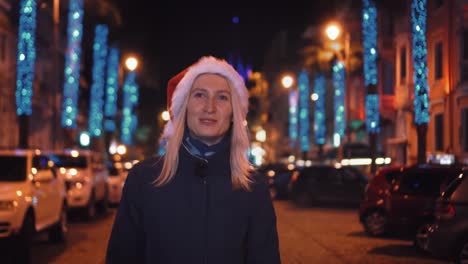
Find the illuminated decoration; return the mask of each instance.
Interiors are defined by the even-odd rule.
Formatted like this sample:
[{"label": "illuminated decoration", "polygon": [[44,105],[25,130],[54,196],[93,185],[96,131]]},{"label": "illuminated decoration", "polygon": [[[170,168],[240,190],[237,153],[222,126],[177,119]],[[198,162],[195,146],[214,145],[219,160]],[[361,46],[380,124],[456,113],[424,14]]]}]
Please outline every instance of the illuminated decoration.
[{"label": "illuminated decoration", "polygon": [[333,71],[332,75],[334,88],[335,88],[334,101],[334,111],[335,115],[334,126],[334,134],[338,135],[342,138],[344,137],[345,127],[345,109],[344,105],[345,91],[345,68],[342,62],[337,62],[333,67]]},{"label": "illuminated decoration", "polygon": [[134,108],[138,103],[138,86],[136,82],[136,72],[129,72],[126,77],[123,86],[123,101],[121,131],[121,140],[123,144],[129,145],[133,145],[133,140],[132,136],[136,129],[137,125],[137,119],[134,113]]},{"label": "illuminated decoration", "polygon": [[104,102],[105,70],[107,51],[107,43],[108,27],[104,25],[97,25],[95,29],[95,35],[93,47],[93,67],[92,72],[93,82],[91,88],[90,108],[89,117],[89,130],[92,137],[99,137],[102,133],[103,111]]},{"label": "illuminated decoration", "polygon": [[413,75],[414,81],[414,104],[415,122],[417,125],[428,123],[430,118],[428,111],[429,105],[429,88],[427,79],[428,75],[427,58],[426,26],[427,13],[426,6],[426,0],[413,0],[411,7],[412,42],[412,55],[414,71]]},{"label": "illuminated decoration", "polygon": [[377,57],[378,56],[377,49],[377,9],[374,0],[363,0],[362,26],[363,30],[363,38],[364,60],[364,82],[365,86],[372,85],[370,84],[377,85],[378,78]]},{"label": "illuminated decoration", "polygon": [[16,108],[17,115],[32,115],[32,110],[33,82],[34,80],[34,67],[36,55],[35,41],[36,21],[36,2],[33,0],[22,0],[20,6],[20,11],[18,37],[17,69],[16,90],[15,97],[16,95]]},{"label": "illuminated decoration", "polygon": [[379,99],[379,95],[377,94],[368,94],[365,99],[366,115],[366,127],[368,132],[372,133],[376,133],[380,132],[379,119],[379,102],[378,104]]},{"label": "illuminated decoration", "polygon": [[78,97],[80,73],[80,64],[81,48],[83,20],[83,0],[70,0],[69,4],[68,25],[67,31],[68,45],[65,56],[64,86],[62,106],[62,116],[61,123],[63,127],[72,129],[76,128],[76,121],[78,113]]},{"label": "illuminated decoration", "polygon": [[318,99],[315,101],[314,124],[314,132],[315,144],[320,145],[324,145],[326,142],[326,133],[325,110],[325,79],[323,75],[317,75],[314,80],[314,93],[317,94]]},{"label": "illuminated decoration", "polygon": [[289,94],[289,134],[290,144],[291,148],[295,148],[298,135],[298,93],[299,92],[294,89],[290,89]]},{"label": "illuminated decoration", "polygon": [[300,147],[301,151],[310,151],[309,129],[310,131],[309,108],[309,83],[308,74],[306,70],[302,70],[298,78],[299,102],[299,137]]},{"label": "illuminated decoration", "polygon": [[107,66],[107,71],[106,94],[106,100],[104,108],[104,114],[106,119],[104,122],[104,126],[105,130],[111,132],[116,130],[115,117],[117,110],[118,86],[118,81],[119,59],[119,50],[114,47],[109,49],[109,52]]},{"label": "illuminated decoration", "polygon": [[[377,52],[377,9],[374,0],[363,0],[362,24],[363,32],[364,63],[364,83],[367,88],[371,85],[375,87],[378,81]],[[369,133],[377,133],[380,131],[379,126],[379,96],[376,94],[370,94],[366,96],[366,128]]]}]

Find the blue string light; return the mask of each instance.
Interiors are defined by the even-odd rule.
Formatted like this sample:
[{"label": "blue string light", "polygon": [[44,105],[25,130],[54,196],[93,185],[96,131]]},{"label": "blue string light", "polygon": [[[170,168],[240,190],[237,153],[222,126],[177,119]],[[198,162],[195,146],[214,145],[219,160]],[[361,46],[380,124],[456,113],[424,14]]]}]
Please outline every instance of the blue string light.
[{"label": "blue string light", "polygon": [[298,135],[298,105],[297,107],[298,101],[298,92],[294,89],[290,88],[289,99],[289,132],[290,144],[291,148],[295,148]]},{"label": "blue string light", "polygon": [[[378,74],[377,59],[378,55],[377,48],[377,9],[374,0],[363,0],[362,22],[363,34],[364,62],[364,81],[366,88],[370,85],[376,86],[378,81]],[[368,95],[366,98],[366,128],[369,133],[377,133],[380,131],[379,126],[379,99],[378,95]]]},{"label": "blue string light", "polygon": [[426,26],[427,13],[426,6],[426,0],[413,0],[411,6],[412,43],[412,55],[414,71],[413,75],[414,81],[414,101],[415,123],[419,125],[420,124],[428,123],[430,118],[428,110],[429,106],[429,100],[428,96],[429,92],[429,88],[427,79],[428,75],[427,58]]},{"label": "blue string light", "polygon": [[89,114],[89,129],[91,136],[96,137],[101,136],[102,132],[103,111],[104,101],[105,68],[107,53],[107,43],[108,27],[104,25],[97,25],[95,29],[95,35],[93,47],[93,67],[92,72],[93,82],[91,88],[90,113]]},{"label": "blue string light", "polygon": [[17,115],[32,115],[32,110],[33,82],[34,80],[34,67],[36,55],[35,41],[36,21],[36,2],[33,0],[22,0],[20,6],[20,11],[18,37],[17,69],[16,90],[15,95],[16,97]]},{"label": "blue string light", "polygon": [[368,94],[365,99],[366,115],[366,127],[368,131],[372,133],[376,133],[380,132],[379,119],[379,95],[377,94]]},{"label": "blue string light", "polygon": [[106,131],[113,132],[116,128],[115,117],[117,110],[118,86],[118,81],[119,59],[119,50],[113,46],[109,51],[107,67],[106,98],[106,104],[105,102],[104,112],[106,119],[104,123],[104,127]]},{"label": "blue string light", "polygon": [[309,130],[310,132],[309,109],[309,80],[307,71],[303,69],[300,74],[298,79],[299,97],[299,119],[300,123],[299,126],[300,130],[299,131],[299,135],[300,147],[301,151],[309,151],[310,149]]},{"label": "blue string light", "polygon": [[317,100],[315,101],[314,124],[314,133],[315,143],[318,145],[324,145],[326,142],[326,134],[325,111],[325,79],[323,75],[317,75],[314,80],[314,92],[317,96]]},{"label": "blue string light", "polygon": [[132,136],[135,131],[137,127],[137,118],[133,111],[135,106],[137,106],[139,97],[138,89],[138,85],[136,82],[136,72],[129,72],[126,77],[124,82],[123,89],[123,102],[121,130],[121,140],[123,144],[129,145],[133,144]]},{"label": "blue string light", "polygon": [[76,121],[78,113],[78,96],[80,73],[81,40],[82,41],[83,0],[70,0],[69,6],[67,34],[68,40],[68,45],[65,56],[64,85],[62,108],[62,116],[61,123],[63,127],[75,129],[76,127]]},{"label": "blue string light", "polygon": [[377,49],[377,9],[374,0],[363,0],[362,22],[363,34],[364,63],[364,82],[365,86],[372,84],[377,86],[378,79],[377,56],[378,56]]},{"label": "blue string light", "polygon": [[333,80],[333,84],[335,89],[334,100],[334,111],[335,115],[334,126],[334,134],[338,134],[342,138],[344,137],[345,127],[345,109],[344,105],[345,89],[345,68],[342,62],[337,62],[333,67],[333,74],[332,72]]}]

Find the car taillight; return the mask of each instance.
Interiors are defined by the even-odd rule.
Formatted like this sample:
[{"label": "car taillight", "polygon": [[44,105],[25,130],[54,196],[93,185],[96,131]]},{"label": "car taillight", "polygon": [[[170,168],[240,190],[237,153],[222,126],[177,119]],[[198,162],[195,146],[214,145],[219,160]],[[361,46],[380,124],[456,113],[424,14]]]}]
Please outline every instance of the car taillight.
[{"label": "car taillight", "polygon": [[296,171],[292,173],[294,174],[291,176],[291,180],[293,183],[297,181],[299,174],[299,173],[300,172]]},{"label": "car taillight", "polygon": [[455,209],[453,205],[449,202],[440,202],[438,203],[437,203],[435,211],[435,216],[437,219],[446,220],[453,218],[455,215]]}]

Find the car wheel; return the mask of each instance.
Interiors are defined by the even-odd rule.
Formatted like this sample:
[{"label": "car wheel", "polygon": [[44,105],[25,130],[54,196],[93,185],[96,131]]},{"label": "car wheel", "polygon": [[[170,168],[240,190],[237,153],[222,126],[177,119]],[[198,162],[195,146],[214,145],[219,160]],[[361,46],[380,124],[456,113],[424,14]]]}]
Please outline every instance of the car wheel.
[{"label": "car wheel", "polygon": [[21,230],[17,238],[17,246],[15,250],[18,250],[18,252],[14,252],[14,255],[20,259],[18,261],[22,263],[31,263],[31,252],[32,242],[35,232],[35,225],[34,216],[32,211],[28,211],[23,222]]},{"label": "car wheel", "polygon": [[64,205],[62,208],[59,221],[49,230],[49,240],[53,243],[61,243],[65,242],[66,238],[66,233],[68,232],[68,228],[67,207]]},{"label": "car wheel", "polygon": [[458,248],[456,263],[461,264],[468,263],[468,238],[465,238],[460,244]]},{"label": "car wheel", "polygon": [[380,211],[372,211],[366,215],[364,221],[365,232],[372,236],[380,236],[384,234],[386,230],[386,225],[387,219],[385,215],[385,214]]},{"label": "car wheel", "polygon": [[88,220],[93,220],[96,216],[96,206],[94,196],[94,194],[92,194],[85,209],[85,215]]},{"label": "car wheel", "polygon": [[417,229],[417,230],[414,242],[415,247],[419,250],[422,251],[427,252],[428,248],[428,243],[429,229],[431,225],[427,223],[426,223],[422,225]]}]

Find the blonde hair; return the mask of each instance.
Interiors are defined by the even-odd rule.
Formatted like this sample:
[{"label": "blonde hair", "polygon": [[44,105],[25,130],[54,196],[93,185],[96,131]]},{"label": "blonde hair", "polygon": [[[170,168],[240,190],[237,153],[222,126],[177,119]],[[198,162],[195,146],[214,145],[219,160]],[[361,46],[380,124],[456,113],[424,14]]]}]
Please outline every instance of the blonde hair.
[{"label": "blonde hair", "polygon": [[[250,191],[252,182],[251,175],[251,165],[248,160],[247,153],[249,146],[249,137],[247,127],[244,123],[246,115],[247,114],[241,104],[241,100],[229,79],[221,74],[213,73],[226,79],[229,85],[231,92],[231,102],[233,113],[233,117],[230,148],[231,181],[234,189],[242,188],[247,191]],[[179,164],[179,150],[182,143],[186,121],[186,113],[188,102],[188,96],[186,96],[181,106],[180,115],[172,121],[174,128],[172,135],[168,138],[165,138],[166,142],[166,153],[162,159],[163,163],[162,169],[160,175],[153,182],[156,187],[164,186],[171,181],[175,175]],[[209,74],[209,72],[198,75],[197,77],[204,74]]]}]

